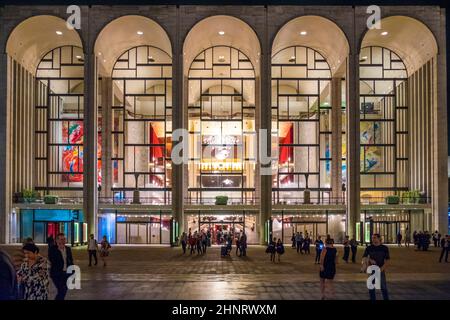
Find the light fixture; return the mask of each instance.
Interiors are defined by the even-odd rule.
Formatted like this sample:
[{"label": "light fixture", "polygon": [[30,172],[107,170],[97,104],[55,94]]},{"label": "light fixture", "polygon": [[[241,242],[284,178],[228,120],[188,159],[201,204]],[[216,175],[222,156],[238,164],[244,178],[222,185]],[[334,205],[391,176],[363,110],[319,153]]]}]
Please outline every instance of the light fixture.
[{"label": "light fixture", "polygon": [[137,31],[138,36],[139,35],[143,35],[144,34],[143,31]]},{"label": "light fixture", "polygon": [[218,34],[222,36],[226,33],[223,31],[219,31]]},{"label": "light fixture", "polygon": [[77,59],[81,59],[81,56],[79,55],[76,56]]},{"label": "light fixture", "polygon": [[57,35],[61,35],[64,33],[61,31],[57,30],[56,33]]},{"label": "light fixture", "polygon": [[289,60],[289,62],[295,62],[295,56],[291,56]]},{"label": "light fixture", "polygon": [[103,54],[100,52],[98,52],[98,55],[101,56]]},{"label": "light fixture", "polygon": [[301,30],[300,35],[304,36],[308,34],[307,33],[306,31],[302,31]]},{"label": "light fixture", "polygon": [[150,62],[155,62],[155,59],[151,56],[148,57],[149,61]]},{"label": "light fixture", "polygon": [[221,62],[225,62],[225,57],[221,55],[220,57],[219,55],[218,61]]},{"label": "light fixture", "polygon": [[382,34],[380,35],[384,36],[388,35],[388,32],[386,31],[384,31],[380,33]]}]

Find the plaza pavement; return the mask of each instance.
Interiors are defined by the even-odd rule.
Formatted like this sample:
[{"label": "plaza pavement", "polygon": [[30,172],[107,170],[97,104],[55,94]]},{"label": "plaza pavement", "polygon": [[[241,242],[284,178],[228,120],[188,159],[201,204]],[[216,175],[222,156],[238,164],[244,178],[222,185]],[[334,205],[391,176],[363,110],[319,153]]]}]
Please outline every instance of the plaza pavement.
[{"label": "plaza pavement", "polygon": [[[141,246],[118,246],[113,246],[107,266],[104,268],[100,260],[98,266],[88,267],[88,257],[86,247],[74,247],[73,251],[75,263],[81,267],[81,290],[68,290],[67,299],[118,299],[185,299],[203,300],[242,299],[309,300],[320,299],[319,278],[319,266],[314,264],[315,250],[311,247],[311,255],[300,255],[288,246],[279,263],[272,263],[263,246],[249,246],[247,257],[237,258],[234,253],[229,257],[221,258],[219,246],[208,248],[206,255],[183,255],[180,248]],[[438,263],[440,248],[432,248],[427,252],[414,251],[414,247],[404,248],[390,246],[391,260],[387,272],[388,286],[391,299],[402,300],[422,299],[441,300],[450,300],[450,263]],[[342,261],[343,247],[338,245],[339,260],[335,282],[336,300],[368,300],[366,285],[367,275],[360,273],[360,262],[364,247],[358,247],[357,264]],[[19,250],[21,246],[3,246],[9,253]],[[46,256],[46,246],[40,246],[42,255]],[[53,298],[55,290],[52,284],[50,292]]]}]

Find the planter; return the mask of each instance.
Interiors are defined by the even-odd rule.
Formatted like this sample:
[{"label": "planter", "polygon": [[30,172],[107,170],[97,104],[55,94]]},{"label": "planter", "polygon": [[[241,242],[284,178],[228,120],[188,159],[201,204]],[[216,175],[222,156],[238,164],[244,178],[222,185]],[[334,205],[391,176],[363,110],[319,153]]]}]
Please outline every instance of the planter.
[{"label": "planter", "polygon": [[228,196],[216,196],[215,203],[215,205],[227,205],[228,200]]},{"label": "planter", "polygon": [[21,192],[17,192],[13,194],[13,203],[24,203],[23,193]]},{"label": "planter", "polygon": [[44,203],[47,204],[57,204],[58,202],[58,196],[51,195],[48,195],[44,196]]},{"label": "planter", "polygon": [[304,190],[304,202],[302,203],[306,204],[310,204],[311,203],[310,196],[310,191],[311,190],[308,189]]},{"label": "planter", "polygon": [[392,205],[397,204],[399,204],[400,200],[399,196],[395,195],[389,195],[391,196],[386,196],[385,199],[385,203],[388,204]]}]

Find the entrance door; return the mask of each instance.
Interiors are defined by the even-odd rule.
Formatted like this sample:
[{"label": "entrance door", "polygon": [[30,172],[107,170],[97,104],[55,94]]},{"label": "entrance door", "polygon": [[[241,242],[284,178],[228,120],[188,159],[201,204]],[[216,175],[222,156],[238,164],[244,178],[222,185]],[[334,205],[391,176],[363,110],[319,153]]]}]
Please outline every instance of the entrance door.
[{"label": "entrance door", "polygon": [[292,232],[286,232],[287,229],[284,230],[284,243],[291,243],[292,233],[302,232],[304,237],[308,234],[311,240],[311,243],[314,243],[316,237],[321,236],[323,241],[326,237],[326,223],[319,223],[316,222],[312,223],[293,223],[292,226]]},{"label": "entrance door", "polygon": [[143,223],[129,223],[128,226],[128,239],[127,243],[134,244],[147,244],[147,225]]},{"label": "entrance door", "polygon": [[149,223],[148,226],[150,241],[151,244],[160,244],[161,242],[161,235],[160,224],[158,223]]}]

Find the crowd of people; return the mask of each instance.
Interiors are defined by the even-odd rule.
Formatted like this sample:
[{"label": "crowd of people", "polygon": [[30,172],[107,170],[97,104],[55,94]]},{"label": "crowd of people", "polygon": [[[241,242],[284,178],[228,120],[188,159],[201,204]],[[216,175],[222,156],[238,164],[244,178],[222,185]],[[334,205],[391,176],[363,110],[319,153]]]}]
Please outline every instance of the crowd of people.
[{"label": "crowd of people", "polygon": [[[189,233],[183,232],[180,238],[183,254],[189,251],[191,256],[195,252],[199,255],[206,254],[207,248],[211,246],[212,240],[212,234],[210,230],[203,230],[200,232],[196,231],[192,233],[190,228]],[[247,252],[247,237],[245,232],[238,233],[230,232],[227,233],[219,231],[216,235],[215,243],[222,246],[221,253],[222,256],[230,255],[233,249],[233,242],[236,248],[235,256],[246,256]]]},{"label": "crowd of people", "polygon": [[[66,237],[64,233],[59,233],[54,240],[51,236],[47,239],[48,249],[47,258],[41,253],[39,248],[34,242],[32,238],[27,238],[24,242],[22,248],[12,258],[4,251],[0,249],[0,300],[48,300],[49,295],[50,278],[57,289],[57,293],[54,300],[64,300],[68,290],[67,281],[73,273],[68,271],[74,263],[71,247],[66,245]],[[97,242],[91,234],[88,243],[89,266],[92,266],[92,258],[94,258],[94,265],[97,265],[97,251],[99,250],[105,267],[111,246],[104,235],[99,248]]]}]

